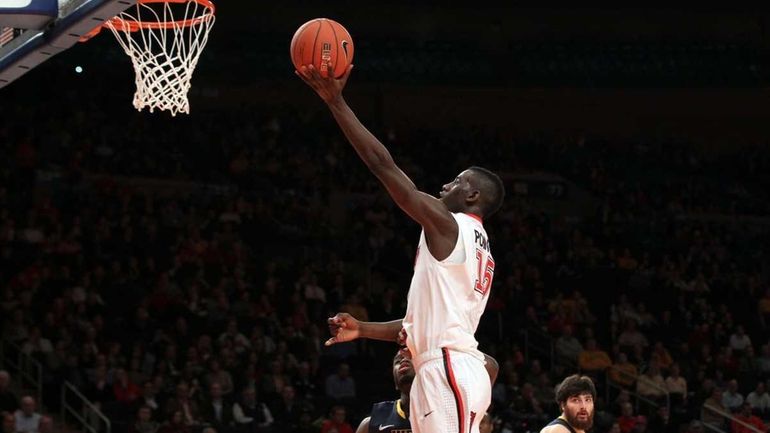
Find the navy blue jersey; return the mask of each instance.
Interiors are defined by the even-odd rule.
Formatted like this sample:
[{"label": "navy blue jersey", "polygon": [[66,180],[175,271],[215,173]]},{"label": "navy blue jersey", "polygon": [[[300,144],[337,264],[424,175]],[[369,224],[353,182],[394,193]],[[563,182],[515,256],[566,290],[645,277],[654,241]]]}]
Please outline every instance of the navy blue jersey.
[{"label": "navy blue jersey", "polygon": [[574,429],[567,421],[562,418],[556,418],[546,426],[559,425],[566,427],[571,433],[577,433]]},{"label": "navy blue jersey", "polygon": [[400,400],[395,401],[389,401],[377,403],[373,405],[370,417],[369,430],[370,433],[412,433],[411,426],[408,419],[404,415],[403,411],[400,410]]}]

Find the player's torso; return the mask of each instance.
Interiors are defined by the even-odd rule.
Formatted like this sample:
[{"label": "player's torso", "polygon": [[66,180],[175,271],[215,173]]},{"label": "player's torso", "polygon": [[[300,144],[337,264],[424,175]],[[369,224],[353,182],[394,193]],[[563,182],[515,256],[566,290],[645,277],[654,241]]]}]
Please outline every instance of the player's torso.
[{"label": "player's torso", "polygon": [[410,424],[406,416],[398,413],[397,406],[397,402],[393,401],[388,401],[374,404],[372,410],[370,417],[369,430],[370,433],[412,433]]},{"label": "player's torso", "polygon": [[408,335],[408,345],[414,355],[444,347],[467,352],[476,352],[477,343],[474,334],[486,305],[494,271],[494,262],[488,237],[479,217],[465,214],[454,214],[459,229],[457,245],[448,258],[438,262],[429,252],[423,231],[420,237],[412,282],[409,289],[407,312],[403,323]]}]

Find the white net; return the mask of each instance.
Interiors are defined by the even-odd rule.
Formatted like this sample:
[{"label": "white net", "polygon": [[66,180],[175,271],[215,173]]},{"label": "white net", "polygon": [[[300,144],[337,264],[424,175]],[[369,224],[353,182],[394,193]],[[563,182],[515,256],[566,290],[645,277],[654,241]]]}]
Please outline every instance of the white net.
[{"label": "white net", "polygon": [[131,58],[135,74],[136,91],[133,102],[134,107],[140,111],[147,106],[152,113],[156,109],[170,111],[173,116],[180,112],[189,114],[189,103],[187,95],[191,85],[191,78],[215,20],[213,5],[207,0],[139,0],[136,5],[105,23],[106,27],[110,28],[126,53]]}]

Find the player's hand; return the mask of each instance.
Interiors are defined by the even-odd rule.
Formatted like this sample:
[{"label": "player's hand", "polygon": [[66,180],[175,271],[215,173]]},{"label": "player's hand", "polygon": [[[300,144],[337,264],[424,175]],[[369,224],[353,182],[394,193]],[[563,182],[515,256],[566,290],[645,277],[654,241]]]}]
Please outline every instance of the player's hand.
[{"label": "player's hand", "polygon": [[337,343],[340,343],[354,340],[360,337],[360,322],[348,313],[339,313],[327,320],[331,337],[325,342],[325,346],[330,346]]},{"label": "player's hand", "polygon": [[398,334],[397,341],[396,341],[399,346],[406,346],[407,334],[405,330],[406,329],[402,327]]},{"label": "player's hand", "polygon": [[[327,77],[323,77],[318,69],[317,70],[312,64],[300,67],[300,69],[294,72],[307,84],[327,103],[337,100],[341,95],[342,91],[345,86],[353,68],[353,64],[349,65],[344,74],[338,79],[331,76]],[[327,71],[333,71],[331,63],[327,63]]]}]

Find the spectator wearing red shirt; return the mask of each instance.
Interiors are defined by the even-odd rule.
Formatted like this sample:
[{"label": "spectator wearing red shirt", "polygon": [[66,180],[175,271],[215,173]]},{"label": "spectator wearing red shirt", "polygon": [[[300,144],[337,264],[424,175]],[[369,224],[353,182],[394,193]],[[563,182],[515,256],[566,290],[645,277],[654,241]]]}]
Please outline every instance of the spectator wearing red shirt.
[{"label": "spectator wearing red shirt", "polygon": [[115,380],[113,386],[113,392],[116,401],[127,404],[131,403],[142,395],[141,389],[129,379],[127,372],[122,368],[115,371]]},{"label": "spectator wearing red shirt", "polygon": [[735,416],[735,420],[731,422],[732,426],[731,431],[733,433],[754,433],[754,431],[744,424],[752,426],[762,432],[767,432],[768,428],[759,417],[753,415],[751,405],[746,401],[741,407],[740,413]]},{"label": "spectator wearing red shirt", "polygon": [[352,426],[345,420],[346,416],[346,410],[344,406],[333,406],[330,412],[330,418],[324,421],[321,427],[321,433],[329,433],[335,431],[339,433],[354,433]]}]

